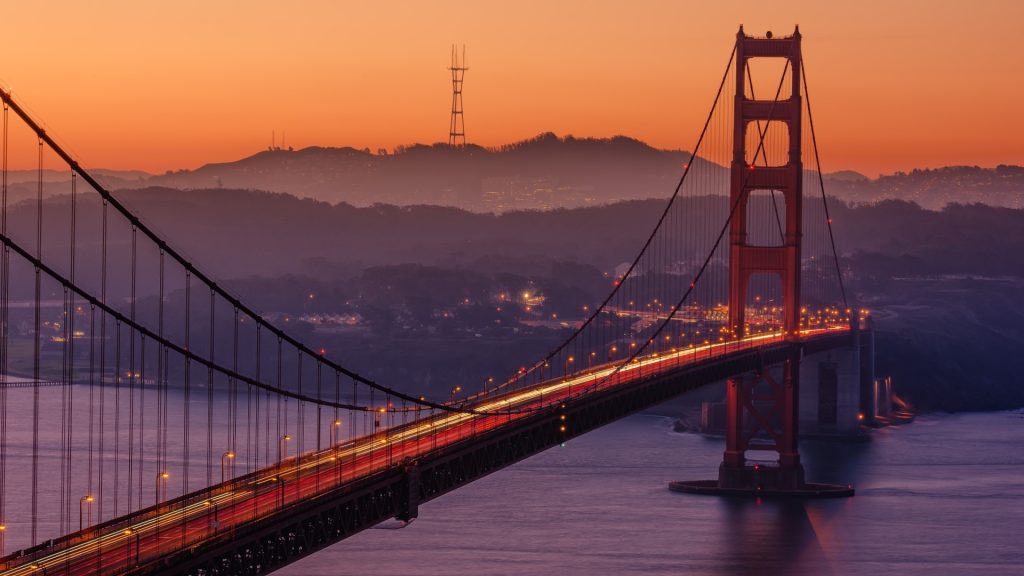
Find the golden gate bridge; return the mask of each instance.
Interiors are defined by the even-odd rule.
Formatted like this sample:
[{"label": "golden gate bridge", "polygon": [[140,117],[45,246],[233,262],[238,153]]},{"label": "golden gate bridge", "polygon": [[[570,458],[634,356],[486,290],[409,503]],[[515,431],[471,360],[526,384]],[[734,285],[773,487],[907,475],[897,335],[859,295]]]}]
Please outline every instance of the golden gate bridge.
[{"label": "golden gate bridge", "polygon": [[[363,376],[264,318],[174,248],[173,238],[158,234],[74,159],[7,91],[3,91],[0,328],[0,574],[265,574],[389,518],[412,520],[421,504],[547,448],[692,389],[728,378],[727,446],[718,480],[673,483],[681,491],[767,496],[851,496],[853,488],[806,483],[797,446],[800,367],[811,355],[858,348],[870,318],[847,301],[824,190],[798,29],[788,37],[752,37],[741,28],[693,151],[649,236],[605,299],[548,355],[474,395],[433,399]],[[10,153],[33,158],[39,174],[32,219],[11,219],[8,178]],[[67,194],[43,201],[43,170],[58,167],[71,171]],[[781,74],[754,74],[762,58],[782,62]],[[750,450],[777,454],[770,466],[748,460]]]}]

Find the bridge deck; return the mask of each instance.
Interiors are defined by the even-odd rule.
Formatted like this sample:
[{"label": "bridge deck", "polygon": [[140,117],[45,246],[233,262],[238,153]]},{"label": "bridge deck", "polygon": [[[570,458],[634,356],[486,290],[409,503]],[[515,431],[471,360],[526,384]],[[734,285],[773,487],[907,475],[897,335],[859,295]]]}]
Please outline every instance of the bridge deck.
[{"label": "bridge deck", "polygon": [[850,345],[848,328],[841,326],[804,331],[800,343],[786,341],[779,333],[756,335],[737,341],[718,343],[640,359],[617,370],[613,365],[598,366],[573,378],[559,378],[477,401],[469,407],[492,414],[451,413],[432,416],[302,456],[210,488],[0,559],[2,575],[59,574],[263,574],[391,517],[415,517],[417,505],[500,468],[604,424],[697,387],[762,365],[778,362],[798,346],[810,351]]}]

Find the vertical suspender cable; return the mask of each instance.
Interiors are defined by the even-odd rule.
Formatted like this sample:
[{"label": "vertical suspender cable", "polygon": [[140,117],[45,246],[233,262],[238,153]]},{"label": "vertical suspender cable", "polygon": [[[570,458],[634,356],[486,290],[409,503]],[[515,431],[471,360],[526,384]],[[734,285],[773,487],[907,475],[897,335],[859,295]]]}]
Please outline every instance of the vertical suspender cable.
[{"label": "vertical suspender cable", "polygon": [[[230,455],[228,459],[232,461],[230,470],[233,472],[234,468],[235,453],[237,442],[238,409],[237,400],[237,382],[233,377],[229,377],[229,409],[230,413],[229,422],[230,425],[228,449]],[[233,338],[232,361],[233,371],[238,374],[239,368],[239,311],[237,307],[233,307]]]},{"label": "vertical suspender cable", "polygon": [[[304,439],[305,434],[304,407],[305,403],[301,400],[296,400],[297,420],[297,436],[295,465],[296,471],[296,483],[301,483],[301,469],[299,466],[299,457],[304,451]],[[301,350],[297,350],[297,388],[300,395],[302,394],[303,386],[302,370],[303,366],[303,356]]]},{"label": "vertical suspender cable", "polygon": [[120,444],[121,392],[121,383],[122,379],[121,372],[121,321],[118,317],[115,321],[115,356],[114,363],[115,367],[114,378],[115,385],[114,434],[114,483],[113,487],[114,513],[115,518],[120,515],[119,497],[120,493],[120,473],[121,461]]},{"label": "vertical suspender cable", "polygon": [[[38,508],[39,500],[38,490],[39,470],[40,373],[41,369],[41,308],[40,304],[41,294],[41,276],[39,268],[35,267],[34,273],[35,281],[34,316],[33,349],[33,409],[32,442],[31,479],[32,490],[31,495],[31,544],[36,544],[38,536],[39,512]],[[36,246],[36,258],[41,261],[42,244],[43,182],[43,143],[41,138],[38,138],[38,166]]]},{"label": "vertical suspender cable", "polygon": [[[191,379],[191,357],[186,355],[184,359],[184,393],[183,426],[182,432],[183,440],[182,475],[182,495],[188,493],[191,454],[190,449],[190,423]],[[184,348],[190,351],[191,331],[191,270],[185,269],[185,291]],[[184,500],[181,505],[182,509],[182,518],[184,523],[186,505]],[[186,535],[182,529],[182,543],[186,542]]]},{"label": "vertical suspender cable", "polygon": [[[67,377],[69,411],[68,416],[68,438],[67,451],[65,456],[66,474],[68,481],[66,488],[66,524],[70,525],[72,498],[71,488],[74,420],[74,388],[75,366],[75,322],[77,315],[76,297],[74,292],[70,290],[70,300],[68,306],[68,314],[65,320],[67,327],[66,343],[68,348],[69,363]],[[76,279],[77,203],[77,175],[72,169],[71,174],[71,212],[69,277],[73,283]]]},{"label": "vertical suspender cable", "polygon": [[[105,506],[104,487],[105,435],[106,437],[105,412],[106,389],[104,383],[106,367],[106,313],[100,310],[99,368],[99,383],[98,428],[99,432],[97,481],[98,485],[98,506],[97,522],[102,521]],[[108,226],[107,203],[104,199],[101,210],[101,303],[105,304],[107,300],[107,262],[108,240]]]},{"label": "vertical suspender cable", "polygon": [[[209,487],[213,485],[213,461],[214,457],[212,428],[213,430],[213,409],[214,395],[213,397],[214,383],[213,368],[211,363],[207,370],[207,428],[206,432],[207,446],[207,479],[206,486]],[[215,362],[215,311],[216,293],[212,289],[210,292],[210,309],[209,352],[211,362]]]},{"label": "vertical suspender cable", "polygon": [[[129,345],[128,380],[129,401],[128,418],[129,422],[128,433],[128,453],[127,461],[128,467],[127,490],[127,509],[129,513],[133,510],[133,495],[135,438],[135,384],[137,380],[135,358],[135,332],[133,328],[128,328]],[[130,294],[129,311],[131,320],[134,325],[136,318],[136,288],[137,266],[137,243],[136,228],[133,224],[131,228]]]},{"label": "vertical suspender cable", "polygon": [[[253,463],[250,471],[254,471],[259,468],[259,447],[260,425],[260,391],[257,391],[255,398],[255,422],[252,428],[253,435],[252,458]],[[256,334],[255,337],[255,379],[262,382],[262,352],[261,329],[259,323],[255,323]],[[269,463],[265,458],[264,463]]]},{"label": "vertical suspender cable", "polygon": [[[7,417],[7,393],[9,314],[9,248],[5,245],[0,256],[0,377],[4,386],[0,386],[0,528],[0,555],[4,554],[4,534],[6,527]],[[0,233],[7,236],[8,166],[8,147],[9,107],[5,101],[3,107],[2,162],[0,177]]]},{"label": "vertical suspender cable", "polygon": [[[68,482],[65,455],[67,451],[67,436],[68,432],[67,419],[68,410],[67,395],[67,374],[68,370],[67,341],[66,338],[61,344],[61,372],[59,378],[61,392],[60,409],[61,407],[60,421],[61,437],[58,460],[60,470],[59,475],[59,503],[58,507],[59,527],[59,534],[67,534],[66,512],[67,496],[66,491]],[[62,297],[62,311],[65,321],[61,323],[61,338],[66,335],[67,310],[69,299],[68,289],[64,287]]]},{"label": "vertical suspender cable", "polygon": [[94,409],[96,401],[96,390],[97,386],[95,354],[96,354],[95,337],[96,332],[95,311],[95,304],[90,302],[88,338],[89,343],[88,362],[89,377],[88,384],[89,389],[88,410],[88,439],[86,483],[87,485],[86,496],[93,499],[88,508],[89,518],[89,524],[91,525],[92,510],[97,501],[93,491],[94,483],[94,458],[95,440],[94,436],[95,426],[95,418]]},{"label": "vertical suspender cable", "polygon": [[[284,434],[282,431],[282,397],[276,394],[276,401],[277,415],[276,419],[277,431],[277,442],[279,446],[283,444]],[[279,336],[277,339],[277,384],[278,388],[283,388],[283,367],[282,340]],[[284,451],[279,449],[277,461],[280,466],[283,459]],[[283,449],[287,449],[286,444]],[[286,423],[285,425],[285,434],[286,432]]]},{"label": "vertical suspender cable", "polygon": [[[317,412],[316,417],[316,447],[318,454],[321,448],[321,436],[322,432],[321,423],[321,407],[318,403],[316,407]],[[316,377],[317,399],[321,399],[321,363],[318,359],[316,362]],[[314,470],[316,487],[316,491],[319,492],[319,466]]]},{"label": "vertical suspender cable", "polygon": [[145,450],[145,400],[146,390],[145,386],[146,372],[146,338],[144,334],[139,334],[139,368],[137,381],[139,385],[138,430],[138,474],[137,472],[138,493],[137,502],[140,509],[144,507],[143,500],[143,485]]},{"label": "vertical suspender cable", "polygon": [[[157,346],[157,364],[156,385],[157,389],[156,408],[157,421],[156,428],[157,439],[156,462],[157,474],[166,470],[166,439],[167,435],[166,404],[166,380],[165,375],[166,365],[164,359],[164,347],[162,343]],[[160,339],[164,336],[165,260],[163,247],[160,247],[158,255],[158,271],[157,332]]]},{"label": "vertical suspender cable", "polygon": [[[318,452],[322,448],[321,437],[323,432],[321,427],[322,417],[322,409],[321,405],[317,404],[316,409],[316,448]],[[318,359],[316,362],[316,380],[317,398],[319,401],[322,397],[322,364]]]}]

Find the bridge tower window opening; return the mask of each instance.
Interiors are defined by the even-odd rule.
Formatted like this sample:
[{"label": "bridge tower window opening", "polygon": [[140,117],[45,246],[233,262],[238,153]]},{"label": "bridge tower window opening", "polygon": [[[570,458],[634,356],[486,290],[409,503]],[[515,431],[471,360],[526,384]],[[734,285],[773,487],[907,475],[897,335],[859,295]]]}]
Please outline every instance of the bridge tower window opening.
[{"label": "bridge tower window opening", "polygon": [[[742,92],[746,100],[766,100],[771,101],[778,89],[780,100],[788,100],[794,92],[791,74],[792,70],[783,57],[758,56],[749,56],[744,65],[746,81]],[[781,90],[779,88],[779,79],[783,79]]]},{"label": "bridge tower window opening", "polygon": [[779,247],[784,245],[786,240],[787,214],[784,194],[777,190],[769,189],[749,190],[737,211],[746,215],[742,223],[747,245],[762,247]]},{"label": "bridge tower window opening", "polygon": [[775,273],[754,273],[748,278],[747,285],[745,312],[743,330],[745,334],[753,335],[779,332],[783,327],[783,305],[782,298],[783,292],[782,279],[780,275]]},{"label": "bridge tower window opening", "polygon": [[[778,167],[785,166],[789,163],[790,155],[790,135],[789,126],[786,122],[777,120],[753,120],[746,123],[745,130],[745,157],[748,167]],[[759,109],[772,108],[773,101],[755,103]],[[758,110],[759,113],[775,115],[770,111]]]}]

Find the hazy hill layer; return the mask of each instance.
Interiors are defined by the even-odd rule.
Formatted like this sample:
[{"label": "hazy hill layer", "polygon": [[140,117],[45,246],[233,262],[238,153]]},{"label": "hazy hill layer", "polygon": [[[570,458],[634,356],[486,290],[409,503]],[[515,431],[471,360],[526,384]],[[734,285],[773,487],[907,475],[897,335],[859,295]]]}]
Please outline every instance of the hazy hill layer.
[{"label": "hazy hill layer", "polygon": [[[156,186],[183,189],[245,189],[287,193],[298,197],[362,207],[382,203],[404,206],[423,204],[457,207],[476,212],[585,207],[625,200],[669,197],[691,155],[683,151],[658,150],[638,140],[622,136],[608,139],[561,137],[549,133],[494,149],[472,145],[458,149],[443,144],[402,146],[392,151],[346,148],[271,149],[231,162],[208,164],[198,168],[151,175],[140,172],[96,170],[95,175],[109,189],[143,188]],[[979,203],[1024,209],[1024,168],[1013,166],[987,168],[955,166],[929,170],[913,170],[871,179],[847,169],[824,176],[828,194],[851,202],[874,202],[891,199],[911,201],[936,210],[950,203]],[[8,179],[8,200],[33,199],[39,190],[36,170],[12,171]],[[69,192],[69,173],[48,170],[43,173],[44,196]],[[725,168],[698,158],[691,167],[691,181],[724,176]]]},{"label": "hazy hill layer", "polygon": [[[505,290],[543,290],[558,317],[572,319],[585,304],[596,305],[610,288],[605,273],[633,257],[664,207],[664,200],[631,201],[587,208],[483,214],[444,207],[329,204],[282,194],[236,190],[186,190],[151,188],[116,193],[147,223],[204,270],[228,285],[259,311],[276,317],[316,313],[354,321],[357,325],[325,334],[311,325],[291,325],[311,345],[323,346],[360,371],[425,390],[481,380],[530,362],[564,336],[556,329],[522,329],[516,318],[479,303],[451,317],[443,313],[464,299],[483,304]],[[1019,407],[1024,401],[1024,312],[1019,305],[1024,293],[1024,210],[957,204],[936,212],[899,200],[852,206],[833,200],[832,212],[848,288],[854,303],[867,305],[878,314],[879,373],[896,375],[898,388],[920,405],[954,410]],[[78,282],[97,293],[101,203],[88,196],[78,201]],[[57,195],[44,203],[44,259],[59,270],[66,269],[66,251],[48,248],[61,245],[69,231],[70,197]],[[130,270],[129,227],[112,219],[108,230],[110,300],[124,303]],[[31,250],[35,236],[35,202],[23,202],[9,210],[9,235]],[[725,202],[719,197],[692,200],[688,208],[715,222],[725,217]],[[149,267],[140,272],[139,295],[154,294],[152,254]],[[11,287],[13,300],[31,298],[29,281]],[[56,286],[45,285],[45,298],[59,298]],[[305,294],[325,294],[311,305]]]}]

